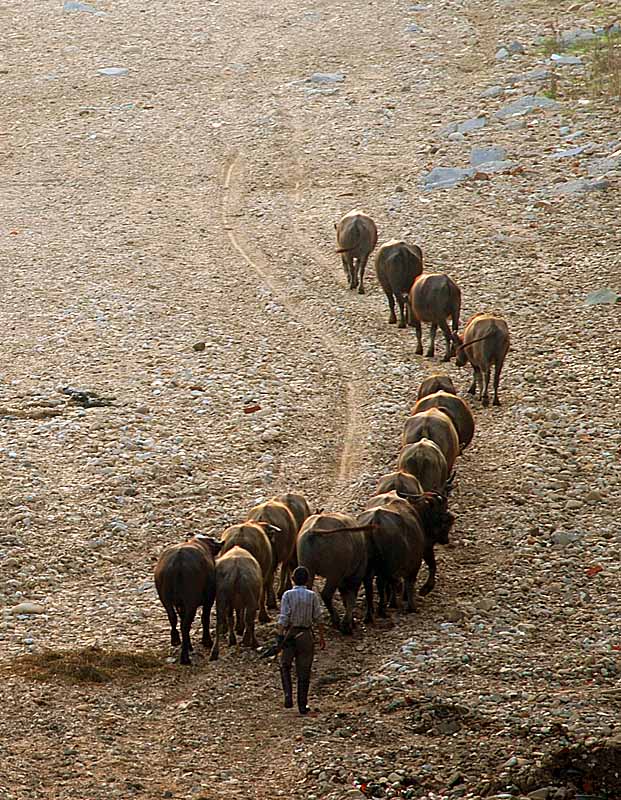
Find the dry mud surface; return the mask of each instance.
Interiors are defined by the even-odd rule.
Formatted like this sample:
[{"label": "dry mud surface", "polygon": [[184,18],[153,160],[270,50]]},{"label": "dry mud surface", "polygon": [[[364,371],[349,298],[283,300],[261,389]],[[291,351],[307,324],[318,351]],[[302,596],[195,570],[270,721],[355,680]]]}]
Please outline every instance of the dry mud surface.
[{"label": "dry mud surface", "polygon": [[[507,79],[536,69],[544,58],[534,43],[552,17],[568,28],[590,24],[593,5],[433,0],[414,11],[408,0],[384,2],[99,1],[95,14],[40,2],[0,2],[0,281],[2,287],[0,613],[1,677],[0,797],[10,800],[53,798],[361,798],[360,783],[369,796],[474,797],[570,785],[569,778],[545,775],[546,760],[566,745],[590,747],[619,736],[621,713],[621,545],[620,306],[584,304],[590,290],[619,286],[619,174],[612,170],[605,189],[575,195],[554,192],[564,182],[589,176],[590,163],[620,148],[619,109],[614,100],[575,96],[515,119],[494,117],[495,111],[543,86]],[[218,664],[208,664],[196,639],[195,667],[172,664],[168,627],[152,585],[153,562],[164,544],[239,521],[256,500],[289,488],[305,492],[313,506],[357,512],[377,481],[395,463],[400,431],[421,380],[438,362],[414,356],[414,333],[387,325],[388,310],[370,267],[365,297],[348,292],[334,248],[333,222],[356,205],[375,216],[382,240],[398,235],[422,245],[429,266],[449,272],[463,289],[463,321],[478,310],[499,309],[509,321],[514,341],[501,384],[501,409],[473,404],[478,428],[474,443],[459,461],[452,544],[439,550],[439,583],[416,614],[357,629],[351,640],[332,632],[316,663],[310,698],[322,713],[306,720],[282,709],[276,664],[226,646]],[[103,648],[156,653],[164,667],[141,677],[98,685],[27,680],[15,666],[17,655],[95,644]],[[520,169],[436,191],[422,191],[420,177],[435,166],[468,166],[471,146],[501,145]],[[68,385],[116,398],[110,407],[82,409],[58,391]],[[565,127],[591,146],[580,155],[556,159]],[[580,778],[579,790],[618,798],[610,772],[605,780]],[[486,126],[449,140],[442,130],[483,113]],[[516,39],[527,51],[498,61],[497,48]],[[308,82],[315,72],[344,74],[339,83]],[[18,615],[10,610],[27,600],[45,613]],[[452,364],[447,369],[464,391],[470,379]],[[128,68],[125,77],[99,75],[106,66]],[[273,626],[258,626],[260,642],[272,641]]]}]

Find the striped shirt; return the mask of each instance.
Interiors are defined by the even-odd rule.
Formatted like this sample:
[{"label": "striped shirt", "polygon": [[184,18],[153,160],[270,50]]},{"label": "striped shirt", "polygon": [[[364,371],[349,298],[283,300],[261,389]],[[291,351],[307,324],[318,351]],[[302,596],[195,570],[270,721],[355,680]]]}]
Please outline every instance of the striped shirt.
[{"label": "striped shirt", "polygon": [[313,591],[303,586],[295,586],[294,588],[285,592],[282,597],[280,614],[278,620],[279,624],[285,628],[292,627],[311,627],[313,622],[318,622],[321,617],[321,608],[318,595]]}]

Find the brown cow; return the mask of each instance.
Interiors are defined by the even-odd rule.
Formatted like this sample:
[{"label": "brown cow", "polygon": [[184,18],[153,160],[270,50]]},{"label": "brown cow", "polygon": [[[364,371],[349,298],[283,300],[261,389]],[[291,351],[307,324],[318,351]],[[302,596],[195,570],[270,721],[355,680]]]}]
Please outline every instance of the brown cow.
[{"label": "brown cow", "polygon": [[403,471],[414,476],[420,483],[424,491],[433,491],[448,494],[452,486],[452,480],[449,480],[449,472],[445,456],[436,443],[423,437],[415,443],[407,445],[401,449],[398,461],[398,468]]},{"label": "brown cow", "polygon": [[219,656],[219,642],[221,634],[229,632],[229,645],[234,646],[236,642],[233,617],[236,611],[238,623],[238,632],[243,634],[242,644],[254,648],[258,647],[255,632],[255,618],[263,586],[263,575],[259,563],[244,547],[234,546],[217,559],[215,568],[217,589],[216,595],[217,620],[215,641],[210,654],[210,660],[217,660]]},{"label": "brown cow", "polygon": [[453,333],[458,330],[461,307],[461,293],[459,288],[448,275],[437,273],[422,275],[416,280],[410,291],[410,306],[411,316],[410,325],[416,328],[417,343],[416,354],[423,355],[421,322],[430,322],[430,343],[426,356],[434,357],[436,332],[439,325],[444,334],[446,342],[446,351],[443,361],[449,361],[453,351],[451,332],[447,324],[447,318],[451,317]]},{"label": "brown cow", "polygon": [[364,294],[363,277],[369,256],[377,244],[377,228],[371,217],[358,210],[352,210],[341,218],[339,222],[335,224],[337,244],[337,253],[341,254],[343,267],[348,278],[350,290],[358,287],[358,294]]},{"label": "brown cow", "polygon": [[460,452],[459,436],[450,418],[445,412],[435,408],[415,414],[407,419],[404,426],[402,440],[403,445],[414,443],[423,438],[429,439],[438,445],[445,457],[449,474],[452,469],[456,459]]},{"label": "brown cow", "polygon": [[312,587],[315,575],[320,575],[326,579],[324,587],[320,594],[329,613],[334,626],[339,628],[339,619],[332,602],[334,594],[338,588],[346,610],[340,627],[343,633],[350,634],[353,629],[353,614],[358,591],[367,571],[367,544],[365,536],[365,529],[360,527],[352,516],[335,512],[312,515],[306,520],[299,533],[297,544],[297,555],[299,564],[309,570],[309,587]]},{"label": "brown cow", "polygon": [[[396,471],[382,476],[376,488],[374,495],[378,495],[392,491],[396,491],[405,495],[413,495],[422,494],[424,490],[418,478],[406,471]],[[437,446],[433,445],[439,450]]]},{"label": "brown cow", "polygon": [[[267,524],[249,521],[244,523],[231,526],[224,531],[221,538],[223,544],[222,555],[236,546],[240,546],[252,554],[259,564],[263,577],[263,586],[260,598],[259,622],[269,622],[266,604],[268,589],[273,582],[273,557],[271,544],[265,529]],[[242,621],[238,615],[238,632],[241,633]]]},{"label": "brown cow", "polygon": [[437,373],[431,375],[423,380],[419,388],[417,399],[418,400],[430,394],[432,394],[438,391],[444,391],[451,394],[457,395],[457,391],[450,377],[442,374]]},{"label": "brown cow", "polygon": [[[296,521],[288,507],[274,496],[250,510],[247,520],[266,524],[264,528],[272,546],[273,568],[273,575],[280,563],[281,567],[278,595],[280,598],[286,589],[291,588],[290,573],[291,567],[295,568],[295,550],[298,528]],[[273,583],[269,584],[267,601],[268,607],[273,608],[277,606]]]},{"label": "brown cow", "polygon": [[463,338],[456,334],[452,336],[458,348],[456,362],[457,366],[464,366],[468,360],[473,368],[473,380],[468,390],[469,394],[476,394],[477,382],[481,384],[480,398],[485,406],[489,405],[489,388],[491,369],[491,365],[495,364],[494,379],[494,392],[493,405],[500,405],[498,390],[500,376],[507,353],[510,347],[510,335],[506,321],[498,316],[486,313],[480,313],[471,318],[465,328]]},{"label": "brown cow", "polygon": [[[220,550],[221,544],[211,537],[197,535],[185,543],[169,545],[161,554],[155,568],[155,583],[158,595],[167,613],[171,628],[171,644],[176,647],[181,643],[180,663],[184,665],[190,664],[189,652],[193,649],[190,638],[190,630],[198,607],[202,605],[202,644],[211,648],[212,642],[209,629],[211,609],[216,595],[216,583],[214,557]],[[181,640],[177,628],[177,613],[181,619]]]},{"label": "brown cow", "polygon": [[[370,527],[367,536],[369,544],[369,573],[377,576],[380,601],[379,610],[380,616],[385,616],[387,590],[394,590],[399,579],[404,578],[408,611],[414,611],[414,585],[422,560],[426,562],[430,573],[419,593],[426,596],[434,587],[436,577],[435,544],[447,544],[450,530],[454,522],[454,516],[448,511],[446,498],[436,493],[427,493],[406,502],[393,492],[386,496],[384,505],[367,510],[358,516],[358,524]],[[367,595],[367,619],[373,619],[373,599],[371,591]]]},{"label": "brown cow", "polygon": [[278,495],[274,498],[287,506],[295,519],[297,527],[296,535],[304,522],[311,514],[311,510],[309,505],[305,498],[302,494],[290,492]]},{"label": "brown cow", "polygon": [[390,311],[389,324],[396,324],[395,305],[396,299],[400,312],[399,328],[405,328],[408,308],[409,292],[415,280],[423,272],[423,256],[421,248],[416,245],[409,245],[401,240],[392,239],[381,246],[376,256],[375,267],[377,278],[388,300]]},{"label": "brown cow", "polygon": [[410,412],[413,415],[431,408],[438,408],[448,415],[453,423],[457,432],[462,450],[471,443],[474,435],[475,425],[474,418],[469,406],[463,399],[455,395],[442,391],[438,391],[419,400]]}]

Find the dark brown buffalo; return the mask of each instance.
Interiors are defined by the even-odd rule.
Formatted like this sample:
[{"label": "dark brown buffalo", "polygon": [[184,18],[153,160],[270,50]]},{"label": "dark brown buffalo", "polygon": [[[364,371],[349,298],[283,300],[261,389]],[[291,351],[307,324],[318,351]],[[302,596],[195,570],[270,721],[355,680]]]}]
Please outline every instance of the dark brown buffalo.
[{"label": "dark brown buffalo", "polygon": [[335,627],[339,627],[339,619],[332,602],[335,591],[339,590],[345,609],[345,613],[340,627],[343,632],[349,634],[353,629],[353,614],[358,591],[366,575],[368,562],[365,532],[352,516],[335,512],[312,515],[306,520],[298,534],[297,549],[298,563],[309,570],[309,584],[311,588],[316,574],[326,579],[321,595]]},{"label": "dark brown buffalo", "polygon": [[343,266],[348,279],[350,289],[358,288],[359,294],[364,294],[363,278],[368,259],[377,242],[377,228],[371,217],[358,210],[353,210],[348,213],[335,225],[337,244],[337,253],[341,254]]},{"label": "dark brown buffalo", "polygon": [[[198,607],[202,605],[202,644],[210,648],[212,644],[209,627],[211,610],[216,594],[216,583],[214,557],[219,551],[221,547],[220,543],[210,537],[199,535],[184,543],[170,545],[161,553],[155,568],[155,583],[158,595],[167,613],[171,628],[171,646],[181,645],[180,663],[185,665],[190,664],[189,654],[192,649],[190,631]],[[177,613],[181,619],[181,639],[177,628]]]},{"label": "dark brown buffalo", "polygon": [[[415,498],[403,499],[395,493],[391,493],[384,498],[384,505],[367,510],[358,516],[358,524],[369,527],[369,531],[366,535],[369,543],[369,573],[377,577],[380,602],[379,609],[380,617],[385,615],[387,597],[396,587],[400,579],[404,580],[408,611],[414,611],[414,586],[422,560],[427,564],[429,573],[427,580],[419,592],[424,596],[434,588],[437,571],[434,550],[435,544],[447,544],[449,533],[455,518],[448,510],[446,497],[435,493],[426,493]],[[373,592],[367,592],[367,619],[373,619]]]},{"label": "dark brown buffalo", "polygon": [[375,262],[375,269],[378,280],[388,300],[390,309],[389,324],[396,324],[395,305],[395,299],[398,305],[400,314],[399,328],[406,328],[409,297],[409,292],[415,280],[423,272],[423,256],[421,248],[416,245],[408,245],[405,241],[393,239],[382,245],[377,254]]},{"label": "dark brown buffalo", "polygon": [[417,343],[416,354],[423,355],[421,322],[430,322],[430,343],[426,356],[434,357],[436,332],[439,325],[444,334],[446,342],[446,351],[443,361],[449,361],[452,354],[452,335],[447,323],[447,318],[451,319],[453,333],[458,330],[461,307],[461,293],[459,288],[448,275],[438,273],[422,274],[415,282],[410,291],[410,304],[411,316],[410,325],[416,328]]},{"label": "dark brown buffalo", "polygon": [[[273,582],[273,557],[271,544],[266,532],[264,523],[249,521],[226,528],[221,537],[223,545],[221,553],[223,554],[236,546],[240,546],[252,554],[259,564],[263,577],[263,587],[261,592],[260,601],[259,622],[269,622],[266,604],[268,590]],[[241,625],[238,617],[238,631]]]},{"label": "dark brown buffalo", "polygon": [[404,426],[402,440],[403,445],[414,443],[425,437],[436,443],[444,455],[449,473],[452,469],[456,459],[460,452],[459,437],[451,419],[445,412],[435,408],[415,414],[407,419]]},{"label": "dark brown buffalo", "polygon": [[469,445],[473,439],[475,428],[474,417],[468,404],[461,398],[453,394],[442,391],[438,391],[419,400],[410,412],[413,415],[431,408],[438,408],[448,415],[453,423],[458,434],[461,450]]},{"label": "dark brown buffalo", "polygon": [[452,487],[446,460],[442,451],[436,443],[426,438],[422,438],[417,442],[404,446],[399,454],[398,465],[399,469],[415,477],[419,482],[424,491],[431,491],[448,494]]},{"label": "dark brown buffalo", "polygon": [[457,391],[450,377],[446,375],[438,374],[433,374],[422,381],[418,393],[417,400],[434,393],[438,391],[444,391],[448,393],[456,395]]},{"label": "dark brown buffalo", "polygon": [[287,506],[295,519],[297,527],[296,535],[304,522],[311,514],[311,510],[309,505],[305,498],[302,494],[290,492],[278,495],[274,498]]},{"label": "dark brown buffalo", "polygon": [[238,632],[243,635],[242,644],[256,649],[258,645],[255,635],[255,620],[263,585],[263,576],[261,568],[256,559],[244,547],[234,546],[216,560],[216,601],[217,615],[216,636],[210,655],[210,660],[217,660],[219,656],[219,642],[221,634],[229,633],[229,644],[233,647],[236,643],[234,615],[237,612]]},{"label": "dark brown buffalo", "polygon": [[494,390],[493,405],[500,405],[498,394],[498,389],[501,373],[505,359],[510,347],[510,335],[506,321],[500,317],[491,314],[481,313],[476,315],[467,323],[463,337],[456,334],[452,337],[458,348],[456,362],[457,366],[463,366],[469,361],[473,368],[473,380],[468,390],[469,394],[476,394],[477,383],[480,383],[480,398],[485,406],[489,405],[489,387],[491,371],[491,366],[495,364],[494,379]]},{"label": "dark brown buffalo", "polygon": [[[296,521],[288,507],[277,498],[273,497],[253,508],[248,515],[248,520],[261,523],[265,523],[264,528],[272,547],[273,565],[272,563],[273,575],[280,564],[280,577],[278,594],[280,598],[286,589],[291,589],[290,570],[296,566],[295,552],[298,527]],[[267,602],[269,608],[276,608],[276,597],[274,591],[273,583],[269,584]]]},{"label": "dark brown buffalo", "polygon": [[[381,477],[374,494],[376,496],[386,492],[395,491],[405,495],[409,494],[413,495],[422,494],[424,490],[420,482],[416,476],[406,471],[398,471],[384,475]],[[433,445],[439,450],[437,446]]]}]

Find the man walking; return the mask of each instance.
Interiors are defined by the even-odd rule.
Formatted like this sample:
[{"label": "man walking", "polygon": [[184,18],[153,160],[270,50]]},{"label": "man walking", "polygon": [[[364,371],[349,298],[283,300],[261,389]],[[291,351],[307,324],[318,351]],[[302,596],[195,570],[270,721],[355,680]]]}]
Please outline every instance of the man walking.
[{"label": "man walking", "polygon": [[285,708],[293,707],[291,667],[295,658],[297,677],[297,700],[300,713],[307,714],[309,710],[307,703],[312,663],[314,656],[314,642],[312,628],[313,623],[317,623],[320,649],[325,649],[323,627],[319,622],[321,615],[320,601],[318,595],[306,587],[310,577],[307,568],[300,566],[293,571],[294,588],[284,593],[282,597],[280,614],[278,619],[280,640],[283,645],[280,667],[282,683],[285,699]]}]

